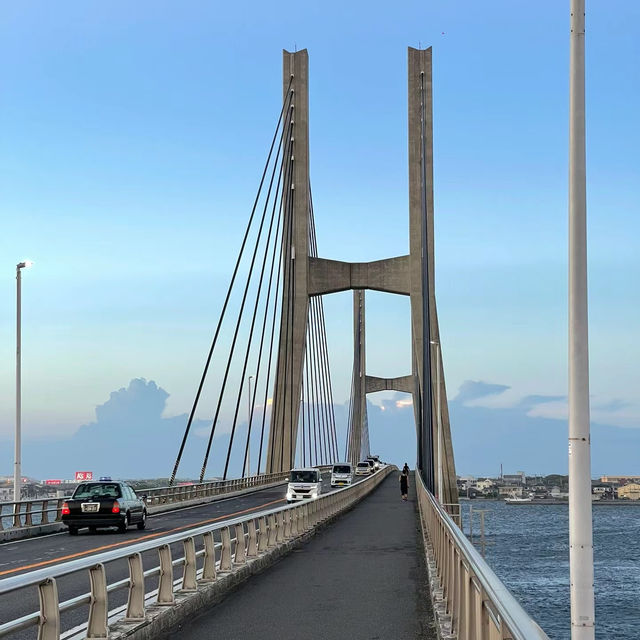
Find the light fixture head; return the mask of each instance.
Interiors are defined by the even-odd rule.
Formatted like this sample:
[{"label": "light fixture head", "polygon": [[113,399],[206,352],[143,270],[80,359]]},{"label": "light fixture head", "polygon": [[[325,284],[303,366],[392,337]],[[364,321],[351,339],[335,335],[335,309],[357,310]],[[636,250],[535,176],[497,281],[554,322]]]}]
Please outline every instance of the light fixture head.
[{"label": "light fixture head", "polygon": [[30,260],[27,260],[17,264],[17,269],[27,268],[31,267],[34,263]]}]

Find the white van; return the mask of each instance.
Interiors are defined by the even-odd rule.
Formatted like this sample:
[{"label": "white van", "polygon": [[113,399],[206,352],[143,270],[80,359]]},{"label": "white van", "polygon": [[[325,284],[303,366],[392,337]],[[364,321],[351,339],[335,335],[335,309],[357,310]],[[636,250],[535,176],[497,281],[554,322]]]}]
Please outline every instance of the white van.
[{"label": "white van", "polygon": [[356,475],[370,475],[374,470],[372,462],[366,461],[360,461],[357,465],[355,472]]},{"label": "white van", "polygon": [[337,463],[332,466],[331,477],[331,487],[343,486],[347,486],[351,485],[353,477],[353,470],[350,463]]},{"label": "white van", "polygon": [[289,484],[288,482],[286,497],[288,503],[309,499],[317,499],[321,493],[322,489],[322,479],[320,470],[316,468],[299,468],[290,470]]}]

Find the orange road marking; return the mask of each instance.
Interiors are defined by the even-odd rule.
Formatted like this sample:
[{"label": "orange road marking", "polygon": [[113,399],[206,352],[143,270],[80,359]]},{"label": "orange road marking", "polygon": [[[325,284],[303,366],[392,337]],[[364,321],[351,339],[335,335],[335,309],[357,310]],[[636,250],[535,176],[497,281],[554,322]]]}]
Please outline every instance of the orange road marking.
[{"label": "orange road marking", "polygon": [[63,561],[89,555],[95,552],[103,551],[121,546],[132,545],[142,541],[166,535],[183,530],[200,526],[218,521],[223,519],[227,519],[270,506],[284,501],[284,499],[278,499],[253,507],[243,510],[194,523],[192,523],[168,530],[146,535],[135,539],[109,544],[80,552],[40,562],[11,569],[0,571],[1,576],[25,570],[33,569]]}]

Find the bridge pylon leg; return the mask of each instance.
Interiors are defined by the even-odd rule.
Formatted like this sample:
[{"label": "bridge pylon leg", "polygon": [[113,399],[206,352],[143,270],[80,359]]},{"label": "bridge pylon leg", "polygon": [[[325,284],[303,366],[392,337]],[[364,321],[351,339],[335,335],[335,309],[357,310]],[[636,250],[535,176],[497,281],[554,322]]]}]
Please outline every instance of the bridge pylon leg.
[{"label": "bridge pylon leg", "polygon": [[283,261],[282,306],[277,364],[266,466],[266,472],[271,473],[289,470],[294,466],[300,406],[302,378],[305,354],[309,302],[308,285],[309,227],[310,208],[309,179],[308,108],[308,55],[306,49],[294,53],[283,51],[283,84],[285,105],[291,97],[289,118],[291,125],[291,152],[283,157],[283,176],[290,176],[290,184],[285,180],[284,187],[287,191],[283,198]]}]

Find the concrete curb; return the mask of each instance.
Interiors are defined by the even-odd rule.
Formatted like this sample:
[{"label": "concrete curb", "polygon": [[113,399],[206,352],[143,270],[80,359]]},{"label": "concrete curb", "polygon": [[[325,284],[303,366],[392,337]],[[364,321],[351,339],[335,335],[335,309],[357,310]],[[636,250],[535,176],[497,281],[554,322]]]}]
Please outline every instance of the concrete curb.
[{"label": "concrete curb", "polygon": [[[181,502],[172,502],[161,505],[149,506],[147,510],[149,515],[154,515],[176,510],[187,507],[198,506],[231,498],[249,494],[286,484],[286,482],[280,481],[255,487],[252,487],[231,492],[189,500]],[[24,527],[4,529],[0,531],[0,544],[11,541],[18,540],[47,535],[63,531],[66,531],[67,527],[59,521],[42,525],[35,525],[28,527]]]},{"label": "concrete curb", "polygon": [[175,604],[171,606],[154,605],[146,608],[146,616],[143,622],[127,622],[121,620],[110,625],[109,640],[153,640],[175,628],[181,622],[201,612],[204,608],[213,606],[251,577],[271,567],[294,550],[304,545],[314,536],[341,516],[351,510],[364,499],[372,494],[386,478],[383,478],[372,490],[341,511],[326,518],[310,530],[289,541],[284,542],[255,559],[248,559],[246,564],[238,565],[230,572],[222,574],[219,572],[215,582],[198,582],[197,592],[175,593]]}]

